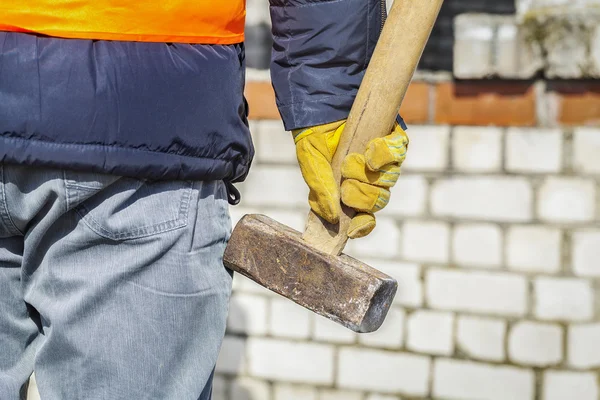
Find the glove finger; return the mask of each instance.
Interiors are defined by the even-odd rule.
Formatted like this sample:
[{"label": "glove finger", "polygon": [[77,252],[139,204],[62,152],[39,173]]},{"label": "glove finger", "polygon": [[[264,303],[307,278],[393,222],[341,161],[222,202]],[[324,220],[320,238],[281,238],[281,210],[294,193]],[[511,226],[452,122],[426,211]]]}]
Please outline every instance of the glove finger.
[{"label": "glove finger", "polygon": [[394,132],[386,137],[374,139],[368,145],[365,154],[367,165],[372,171],[376,171],[386,165],[394,163],[398,165],[402,164],[406,156],[409,140],[405,131],[398,125],[396,125]]},{"label": "glove finger", "polygon": [[314,212],[321,217],[331,223],[337,223],[341,212],[340,197],[337,183],[334,178],[332,169],[330,163],[327,158],[312,142],[309,136],[298,142],[296,146],[298,162],[304,179],[310,190],[309,195],[309,205]]},{"label": "glove finger", "polygon": [[342,177],[346,179],[352,179],[369,184],[389,188],[395,185],[400,175],[400,166],[396,164],[389,164],[384,166],[376,171],[372,171],[366,164],[366,160],[363,155],[356,153],[350,153],[344,160],[342,166]]},{"label": "glove finger", "polygon": [[373,231],[376,225],[376,221],[374,215],[370,213],[359,213],[351,220],[348,232],[348,237],[352,239],[360,238],[366,236]]},{"label": "glove finger", "polygon": [[373,213],[382,209],[388,204],[390,197],[390,191],[384,188],[360,182],[353,179],[345,179],[341,186],[341,192],[342,202],[348,206],[360,212],[368,212]]}]

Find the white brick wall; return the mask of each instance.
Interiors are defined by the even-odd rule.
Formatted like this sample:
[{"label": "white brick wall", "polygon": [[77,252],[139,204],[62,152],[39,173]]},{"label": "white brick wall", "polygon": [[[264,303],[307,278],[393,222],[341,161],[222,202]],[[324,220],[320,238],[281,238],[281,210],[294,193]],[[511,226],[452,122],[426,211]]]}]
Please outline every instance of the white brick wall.
[{"label": "white brick wall", "polygon": [[553,371],[551,370],[544,373],[543,390],[543,400],[563,400],[567,399],[588,400],[597,400],[599,391],[598,386],[598,380],[596,375],[592,373],[581,373],[565,371]]},{"label": "white brick wall", "polygon": [[506,332],[506,322],[502,320],[462,316],[457,320],[457,347],[471,357],[475,359],[495,361],[499,362],[505,360],[505,355],[504,344]]},{"label": "white brick wall", "polygon": [[600,277],[600,230],[590,230],[586,231],[574,232],[572,238],[573,247],[572,258],[572,263],[573,269],[576,275],[581,276]]},{"label": "white brick wall", "polygon": [[252,338],[247,341],[248,362],[249,373],[255,377],[276,381],[295,382],[313,384],[333,384],[334,347],[330,345],[307,343],[302,343],[264,338]]},{"label": "white brick wall", "polygon": [[539,366],[543,367],[559,363],[563,357],[563,333],[561,327],[555,324],[546,324],[524,321],[514,325],[510,331],[508,347],[509,358],[515,363],[524,365]]},{"label": "white brick wall", "polygon": [[427,206],[428,186],[427,180],[421,176],[404,174],[400,176],[396,184],[391,190],[391,197],[389,202],[385,209],[380,212],[379,215],[394,216],[420,216],[424,214]]},{"label": "white brick wall", "polygon": [[491,224],[462,224],[455,226],[453,238],[453,261],[461,265],[476,267],[501,267],[503,250],[502,245],[502,231],[498,226]]},{"label": "white brick wall", "polygon": [[595,217],[596,197],[596,192],[594,182],[590,180],[571,178],[549,178],[541,187],[538,197],[538,214],[542,220],[552,222],[579,222],[592,221]]},{"label": "white brick wall", "polygon": [[503,367],[471,362],[443,359],[437,359],[434,364],[433,396],[444,398],[467,400],[532,400],[534,393],[534,371],[510,367]]},{"label": "white brick wall", "polygon": [[433,214],[440,217],[448,217],[472,219],[481,219],[494,221],[509,222],[529,221],[532,217],[532,205],[533,193],[529,182],[523,178],[499,177],[473,178],[459,177],[439,180],[434,184],[432,189],[431,206]]},{"label": "white brick wall", "polygon": [[245,350],[245,341],[243,338],[230,336],[226,336],[224,339],[217,363],[216,368],[216,373],[233,374],[244,374],[246,369]]},{"label": "white brick wall", "polygon": [[359,343],[365,346],[377,347],[391,349],[401,349],[404,339],[405,311],[397,308],[393,308],[388,311],[386,319],[377,332],[362,334],[359,337]]},{"label": "white brick wall", "polygon": [[400,230],[397,222],[389,218],[377,216],[376,223],[376,227],[374,231],[366,237],[359,240],[350,240],[346,247],[346,253],[350,255],[357,255],[358,258],[371,256],[376,257],[386,257],[393,258],[399,255],[400,245]]},{"label": "white brick wall", "polygon": [[506,138],[506,169],[511,172],[540,173],[555,173],[560,171],[562,166],[562,159],[563,137],[561,130],[551,129],[528,129],[510,128],[507,133]]},{"label": "white brick wall", "polygon": [[284,384],[275,384],[274,389],[274,400],[287,400],[291,399],[298,400],[317,400],[318,395],[317,390],[312,387],[308,386],[304,386]]},{"label": "white brick wall", "polygon": [[325,390],[320,393],[319,400],[362,400],[362,395],[360,392],[338,391]]},{"label": "white brick wall", "polygon": [[[595,295],[600,292],[600,250],[599,198],[598,128],[533,129],[519,128],[410,126],[411,146],[405,167],[388,207],[378,215],[378,228],[367,238],[350,242],[346,251],[398,280],[398,292],[385,323],[377,333],[356,334],[338,324],[311,313],[236,274],[228,331],[218,363],[215,400],[399,400],[403,399],[492,400],[578,400],[597,399],[600,374],[600,303]],[[242,207],[231,208],[234,222],[243,214],[261,212],[302,231],[307,211],[305,186],[296,167],[290,135],[282,130],[280,122],[253,123],[257,155],[249,185],[242,185]],[[513,43],[510,17],[496,17],[495,49],[498,55],[523,51]],[[505,74],[521,60],[497,60],[491,74]]]},{"label": "white brick wall", "polygon": [[454,317],[451,313],[443,312],[421,310],[415,312],[408,317],[408,333],[407,348],[416,352],[438,355],[448,355],[452,354],[454,347],[453,333],[454,331]]},{"label": "white brick wall", "polygon": [[555,228],[540,226],[513,226],[508,230],[507,239],[507,263],[510,269],[528,272],[540,272],[553,273],[558,272],[561,266],[561,231]]},{"label": "white brick wall", "polygon": [[[494,20],[490,15],[482,15],[464,14],[455,17],[454,58],[454,66],[453,70],[454,74],[457,78],[483,78],[487,77],[493,73],[493,59],[494,57],[492,44],[494,36],[495,27]],[[463,62],[468,59],[470,62]]]},{"label": "white brick wall", "polygon": [[593,314],[594,298],[594,294],[590,282],[583,280],[563,278],[537,278],[534,282],[535,314],[538,318],[545,320],[584,321],[591,318]]},{"label": "white brick wall", "polygon": [[268,304],[266,298],[258,295],[237,293],[233,295],[230,303],[227,328],[231,333],[240,333],[262,335],[267,332],[267,310]]},{"label": "white brick wall", "polygon": [[568,330],[568,357],[569,365],[578,368],[596,368],[600,367],[600,343],[598,338],[600,338],[600,323],[591,324],[571,325]]},{"label": "white brick wall", "polygon": [[403,166],[403,170],[408,171],[441,171],[447,168],[448,162],[450,131],[450,127],[442,126],[412,126],[407,133],[410,140],[409,149]]},{"label": "white brick wall", "polygon": [[479,313],[512,316],[521,316],[525,314],[528,302],[527,282],[522,276],[496,273],[469,272],[435,269],[430,269],[427,274],[426,279],[427,302],[430,307],[446,310],[465,311]]},{"label": "white brick wall", "polygon": [[245,377],[234,380],[231,386],[231,400],[248,400],[261,399],[270,400],[271,398],[269,385],[265,382],[258,380]]},{"label": "white brick wall", "polygon": [[421,278],[421,269],[419,265],[411,263],[401,263],[388,261],[365,259],[364,261],[369,265],[392,277],[398,282],[398,289],[394,301],[396,304],[408,307],[420,307],[423,303],[423,286]]},{"label": "white brick wall", "polygon": [[291,301],[282,297],[278,297],[271,300],[270,316],[269,323],[269,331],[271,335],[288,338],[304,339],[308,339],[310,334],[310,326],[313,315],[308,309],[302,307]]},{"label": "white brick wall", "polygon": [[573,159],[574,169],[580,173],[591,174],[600,174],[600,157],[597,156],[600,152],[600,129],[594,128],[577,128],[574,133],[573,145],[574,147]]},{"label": "white brick wall", "polygon": [[403,227],[402,244],[403,254],[405,259],[413,261],[434,262],[447,262],[449,255],[450,230],[448,224],[436,222],[406,222]]},{"label": "white brick wall", "polygon": [[397,392],[414,396],[423,396],[427,395],[430,369],[430,358],[422,356],[393,352],[355,348],[344,348],[340,350],[337,381],[340,387],[349,389],[370,390],[388,393]]},{"label": "white brick wall", "polygon": [[253,126],[252,135],[256,150],[256,161],[264,163],[273,163],[295,165],[297,164],[295,145],[291,133],[285,132],[281,121],[274,121],[267,120],[263,121],[256,121]]},{"label": "white brick wall", "polygon": [[456,127],[453,131],[452,162],[455,170],[467,172],[478,172],[482,173],[491,172],[498,172],[502,166],[502,130],[498,128],[468,127]]}]

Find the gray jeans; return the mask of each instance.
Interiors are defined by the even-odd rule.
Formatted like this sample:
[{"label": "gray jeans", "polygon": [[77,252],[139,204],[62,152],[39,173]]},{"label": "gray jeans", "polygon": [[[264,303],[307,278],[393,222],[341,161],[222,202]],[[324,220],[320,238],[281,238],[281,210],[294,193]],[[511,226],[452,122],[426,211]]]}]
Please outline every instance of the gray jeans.
[{"label": "gray jeans", "polygon": [[224,182],[198,182],[176,181],[154,182],[89,173],[0,165],[0,400],[21,399],[30,375],[34,369],[42,400],[147,399],[187,400],[210,399],[213,371],[224,334],[232,281],[231,273],[222,265],[222,257],[231,228]]}]

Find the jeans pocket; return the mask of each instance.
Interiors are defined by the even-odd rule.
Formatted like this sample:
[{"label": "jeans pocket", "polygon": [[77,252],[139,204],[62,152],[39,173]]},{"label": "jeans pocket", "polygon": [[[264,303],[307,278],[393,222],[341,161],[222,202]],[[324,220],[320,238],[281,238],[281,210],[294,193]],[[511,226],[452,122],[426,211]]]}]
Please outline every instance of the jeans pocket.
[{"label": "jeans pocket", "polygon": [[130,240],[154,235],[182,228],[187,225],[193,183],[188,181],[150,181],[121,177],[106,186],[100,185],[98,189],[94,189],[94,185],[75,186],[71,184],[71,192],[75,189],[79,191],[96,191],[91,196],[73,207],[75,211],[84,223],[97,234],[105,238],[116,241]]}]

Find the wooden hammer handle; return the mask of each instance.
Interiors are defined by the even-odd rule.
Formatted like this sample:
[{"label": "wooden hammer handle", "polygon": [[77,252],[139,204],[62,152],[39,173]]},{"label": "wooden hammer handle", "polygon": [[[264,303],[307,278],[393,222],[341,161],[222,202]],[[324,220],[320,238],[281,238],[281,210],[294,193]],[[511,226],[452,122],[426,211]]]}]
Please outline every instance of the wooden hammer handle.
[{"label": "wooden hammer handle", "polygon": [[[392,131],[395,119],[438,15],[444,0],[395,0],[372,57],[352,108],[338,148],[332,162],[335,179],[341,183],[341,165],[348,153],[363,153],[369,141],[375,138],[386,136]],[[351,219],[357,213],[344,205],[339,224],[333,225],[326,222],[310,211],[303,239],[318,250],[334,255],[340,255],[348,239],[347,233]]]}]

